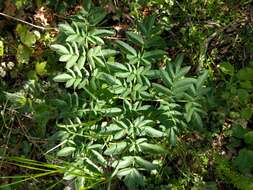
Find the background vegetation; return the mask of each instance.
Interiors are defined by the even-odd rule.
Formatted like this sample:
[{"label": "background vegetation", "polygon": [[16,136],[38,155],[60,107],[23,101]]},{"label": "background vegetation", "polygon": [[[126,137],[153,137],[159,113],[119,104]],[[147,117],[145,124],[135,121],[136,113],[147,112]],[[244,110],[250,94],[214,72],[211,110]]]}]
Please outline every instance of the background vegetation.
[{"label": "background vegetation", "polygon": [[94,189],[180,189],[236,189],[253,190],[253,129],[252,125],[253,101],[252,93],[253,89],[253,0],[121,0],[93,0],[37,0],[33,1],[21,0],[0,1],[0,189],[57,189],[73,190]]}]

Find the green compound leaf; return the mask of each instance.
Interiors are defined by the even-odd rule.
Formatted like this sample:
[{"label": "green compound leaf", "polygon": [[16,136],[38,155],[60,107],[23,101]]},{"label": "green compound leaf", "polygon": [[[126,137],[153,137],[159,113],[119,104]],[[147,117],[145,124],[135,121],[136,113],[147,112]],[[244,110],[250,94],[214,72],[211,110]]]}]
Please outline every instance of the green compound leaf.
[{"label": "green compound leaf", "polygon": [[126,184],[129,189],[138,189],[138,187],[143,187],[144,185],[144,179],[143,175],[141,175],[137,169],[133,168],[131,168],[129,173],[128,174],[124,179],[125,184]]},{"label": "green compound leaf", "polygon": [[118,40],[115,42],[123,51],[124,51],[129,54],[136,56],[137,56],[137,53],[135,49],[128,44],[122,41]]},{"label": "green compound leaf", "polygon": [[55,45],[51,45],[51,48],[58,53],[63,55],[66,54],[70,54],[70,53],[66,47],[62,45],[58,44],[53,44]]},{"label": "green compound leaf", "polygon": [[143,152],[147,151],[152,153],[163,154],[167,152],[168,151],[161,146],[156,144],[152,144],[144,142],[145,143],[141,143],[140,146],[143,151]]},{"label": "green compound leaf", "polygon": [[107,155],[116,155],[122,153],[127,146],[128,144],[125,142],[121,142],[119,143],[113,143],[110,147],[105,150],[104,154]]},{"label": "green compound leaf", "polygon": [[61,157],[65,157],[70,155],[77,149],[73,147],[64,147],[64,148],[60,150],[57,154],[57,156]]},{"label": "green compound leaf", "polygon": [[56,82],[65,82],[73,78],[72,77],[72,76],[68,74],[65,73],[63,74],[58,75],[52,79]]},{"label": "green compound leaf", "polygon": [[127,31],[129,32],[126,32],[127,37],[134,43],[139,45],[140,46],[144,45],[144,41],[142,37],[142,36],[139,35],[135,33],[131,32]]}]

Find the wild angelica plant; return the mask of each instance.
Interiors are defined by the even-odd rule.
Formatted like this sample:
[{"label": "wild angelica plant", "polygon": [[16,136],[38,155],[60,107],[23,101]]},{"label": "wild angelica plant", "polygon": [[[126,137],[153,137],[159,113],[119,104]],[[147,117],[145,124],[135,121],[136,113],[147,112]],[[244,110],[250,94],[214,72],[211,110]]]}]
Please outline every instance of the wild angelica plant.
[{"label": "wild angelica plant", "polygon": [[94,12],[95,7],[82,11],[68,23],[60,24],[60,34],[58,42],[51,47],[60,56],[59,60],[65,67],[63,72],[54,77],[54,81],[64,83],[69,93],[69,101],[58,100],[66,106],[60,113],[70,112],[62,117],[63,121],[59,124],[62,149],[57,152],[57,157],[62,157],[73,163],[63,179],[75,181],[76,189],[98,186],[105,183],[109,189],[115,179],[123,180],[129,189],[134,189],[144,187],[146,178],[150,176],[152,172],[158,172],[160,166],[157,161],[167,154],[170,146],[175,144],[182,127],[203,126],[201,117],[204,113],[201,102],[206,92],[204,84],[207,75],[206,71],[199,78],[186,76],[191,67],[183,67],[183,56],[179,55],[174,62],[169,61],[165,51],[158,48],[157,44],[152,45],[152,38],[160,39],[154,27],[155,20],[153,16],[148,17],[139,25],[140,31],[126,31],[126,40],[109,41],[105,36],[113,36],[114,32],[97,26],[107,16],[102,12]]}]

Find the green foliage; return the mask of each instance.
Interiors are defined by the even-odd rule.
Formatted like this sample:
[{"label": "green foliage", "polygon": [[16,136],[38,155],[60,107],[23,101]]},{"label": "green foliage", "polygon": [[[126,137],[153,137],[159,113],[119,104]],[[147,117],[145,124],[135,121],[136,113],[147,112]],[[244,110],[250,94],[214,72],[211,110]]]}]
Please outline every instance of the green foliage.
[{"label": "green foliage", "polygon": [[0,56],[2,57],[4,54],[4,46],[3,41],[0,41]]},{"label": "green foliage", "polygon": [[33,50],[32,48],[36,41],[36,37],[34,33],[30,32],[27,26],[19,24],[16,29],[17,33],[18,34],[20,38],[21,44],[19,44],[17,51],[17,61],[20,63],[28,63],[32,54]]},{"label": "green foliage", "polygon": [[[0,18],[0,146],[0,188],[12,189],[160,189],[252,189],[252,153],[253,149],[252,120],[252,47],[253,42],[250,12],[252,8],[251,1],[238,1],[212,0],[208,1],[168,0],[129,1],[107,0],[100,1],[82,0],[38,0],[34,1],[20,0],[8,1],[0,2],[1,12],[17,18],[5,17]],[[45,21],[50,21],[50,27],[37,31],[35,25],[42,26]]]},{"label": "green foliage", "polygon": [[19,9],[26,4],[27,4],[27,0],[15,0],[15,4],[17,8],[18,9]]},{"label": "green foliage", "polygon": [[[231,166],[228,160],[225,159],[220,157],[221,156],[216,156],[216,160],[217,164],[216,170],[218,177],[224,180],[224,178],[228,180],[230,182],[237,188],[239,189],[248,190],[252,189],[253,185],[251,178],[253,178],[252,177],[245,175],[243,175],[234,170]],[[247,154],[245,150],[242,150],[241,157],[242,155],[241,159],[244,159],[243,156],[244,152],[245,153]],[[240,165],[245,164],[247,163],[241,162],[243,163],[237,163]],[[245,159],[248,159],[248,155],[244,155],[246,157]],[[237,160],[238,162],[243,160]],[[245,161],[247,160],[244,160]]]},{"label": "green foliage", "polygon": [[239,170],[240,171],[243,173],[250,173],[250,172],[252,168],[252,167],[247,164],[250,163],[251,163],[253,159],[253,151],[244,149],[240,150],[238,157],[234,160],[234,164]]},{"label": "green foliage", "polygon": [[244,135],[244,141],[248,144],[252,144],[253,142],[253,131],[251,131],[247,133]]},{"label": "green foliage", "polygon": [[28,47],[32,47],[32,45],[36,42],[36,38],[35,34],[34,34],[28,30],[27,26],[23,25],[21,25],[19,24],[16,29],[17,32],[20,37],[21,42]]},{"label": "green foliage", "polygon": [[[75,107],[69,118],[65,117],[65,123],[58,125],[64,135],[61,139],[65,147],[56,154],[60,156],[70,156],[75,163],[85,161],[81,167],[89,170],[94,175],[106,175],[106,171],[111,168],[112,172],[108,177],[109,182],[116,178],[123,179],[127,187],[131,189],[145,186],[144,171],[150,172],[159,169],[157,165],[152,163],[161,155],[168,154],[165,146],[176,145],[177,134],[180,134],[180,128],[187,127],[190,123],[197,127],[203,125],[201,118],[204,112],[201,105],[202,100],[206,92],[204,83],[208,73],[204,73],[197,78],[187,77],[190,67],[182,67],[183,57],[179,55],[175,62],[169,62],[167,57],[164,62],[165,68],[159,66],[157,62],[167,56],[162,49],[151,49],[151,44],[146,45],[150,39],[142,33],[127,32],[127,41],[116,40],[111,46],[103,37],[114,34],[113,32],[94,26],[98,21],[89,20],[91,13],[82,12],[78,17],[78,21],[74,19],[71,23],[60,24],[61,33],[59,39],[60,43],[50,46],[60,55],[59,60],[66,70],[54,77],[54,81],[64,83],[66,88],[71,88],[75,91],[74,96]],[[141,26],[146,31],[153,27],[151,21]],[[115,51],[116,46],[121,51]]]}]

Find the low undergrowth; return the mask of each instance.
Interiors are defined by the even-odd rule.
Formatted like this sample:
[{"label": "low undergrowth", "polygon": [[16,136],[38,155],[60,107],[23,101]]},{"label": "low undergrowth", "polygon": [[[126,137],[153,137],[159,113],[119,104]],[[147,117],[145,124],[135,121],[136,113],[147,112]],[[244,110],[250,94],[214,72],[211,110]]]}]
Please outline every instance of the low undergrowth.
[{"label": "low undergrowth", "polygon": [[[8,1],[0,4],[1,15],[0,28],[5,30],[0,32],[0,125],[0,189],[120,189],[241,189],[249,190],[253,188],[252,177],[253,148],[252,119],[252,35],[251,1],[242,1],[238,4],[234,1],[184,1],[180,2],[173,0],[151,1],[92,1],[88,0],[80,1],[67,0],[62,2],[54,0],[30,2],[29,1]],[[8,23],[9,19],[17,23]]]}]

